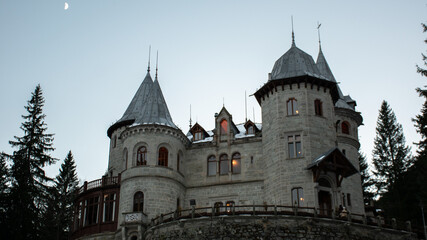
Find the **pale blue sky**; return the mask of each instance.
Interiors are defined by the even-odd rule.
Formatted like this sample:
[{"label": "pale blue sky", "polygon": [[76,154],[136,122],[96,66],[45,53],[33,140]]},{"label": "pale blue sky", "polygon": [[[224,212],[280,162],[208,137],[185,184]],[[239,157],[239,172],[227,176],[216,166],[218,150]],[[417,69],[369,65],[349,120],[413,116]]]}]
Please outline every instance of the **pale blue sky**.
[{"label": "pale blue sky", "polygon": [[[422,64],[421,55],[427,48],[423,41],[427,35],[422,33],[421,23],[427,21],[427,1],[414,0],[408,1],[228,1],[223,0],[209,1],[167,1],[69,0],[69,10],[64,10],[64,0],[0,0],[0,151],[13,152],[7,141],[23,134],[19,128],[26,103],[37,84],[41,84],[46,99],[45,110],[49,132],[55,133],[55,151],[52,155],[62,161],[70,148],[74,153],[79,177],[83,180],[98,179],[105,173],[108,161],[109,140],[106,134],[107,128],[121,117],[146,73],[149,44],[154,51],[159,50],[159,80],[173,120],[186,133],[188,129],[189,105],[192,105],[193,118],[208,130],[214,127],[214,113],[219,111],[224,101],[235,122],[244,122],[244,93],[252,94],[264,83],[275,62],[291,46],[291,30],[290,15],[294,16],[296,45],[316,59],[318,52],[317,21],[321,23],[322,50],[344,94],[350,94],[358,103],[357,110],[362,113],[365,125],[359,128],[362,149],[370,159],[378,111],[382,100],[386,99],[396,113],[398,121],[402,123],[408,144],[419,140],[410,118],[419,113],[423,100],[418,97],[414,89],[426,85],[426,79],[416,74],[415,65]],[[249,117],[253,118],[252,109],[255,108],[255,121],[260,122],[260,107],[251,96],[248,100]],[[47,169],[50,176],[57,174],[58,165]]]}]

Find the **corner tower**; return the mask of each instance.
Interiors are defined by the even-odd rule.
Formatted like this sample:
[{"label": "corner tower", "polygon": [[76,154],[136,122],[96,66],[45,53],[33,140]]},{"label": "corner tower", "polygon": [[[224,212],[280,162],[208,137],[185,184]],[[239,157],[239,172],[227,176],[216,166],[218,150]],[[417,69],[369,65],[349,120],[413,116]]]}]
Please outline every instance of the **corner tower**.
[{"label": "corner tower", "polygon": [[[325,214],[342,204],[341,191],[342,180],[358,172],[349,159],[340,151],[337,140],[335,104],[342,94],[321,52],[320,61],[316,64],[311,56],[298,48],[293,40],[290,49],[277,60],[270,74],[267,82],[254,94],[262,109],[263,134],[262,139],[264,160],[266,165],[265,178],[265,194],[267,202],[273,204],[313,207],[324,209]],[[320,159],[321,165],[316,165]]]},{"label": "corner tower", "polygon": [[[149,219],[164,213],[176,210],[179,206],[180,199],[184,199],[185,189],[185,182],[180,167],[185,155],[185,147],[188,140],[179,128],[173,123],[157,77],[157,68],[154,82],[148,69],[146,76],[121,119],[116,122],[108,129],[107,133],[111,140],[108,172],[113,175],[121,173],[119,213],[123,213],[118,216],[118,225],[121,226],[126,221],[126,228],[122,227],[128,233],[134,231],[142,233],[138,227],[148,223]],[[130,224],[135,217],[139,219],[134,225]]]}]

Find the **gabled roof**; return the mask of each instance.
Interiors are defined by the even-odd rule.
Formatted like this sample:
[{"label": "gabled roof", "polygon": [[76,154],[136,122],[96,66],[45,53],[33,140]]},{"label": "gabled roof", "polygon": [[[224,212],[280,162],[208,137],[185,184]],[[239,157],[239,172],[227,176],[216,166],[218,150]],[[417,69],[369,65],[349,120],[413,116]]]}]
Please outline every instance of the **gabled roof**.
[{"label": "gabled roof", "polygon": [[133,98],[127,109],[120,120],[113,124],[107,131],[109,138],[114,130],[122,126],[148,124],[157,124],[164,125],[178,129],[176,125],[173,122],[159,84],[157,77],[153,83],[149,70],[147,74]]},{"label": "gabled roof", "polygon": [[301,50],[302,49],[297,48],[295,44],[292,44],[291,48],[283,55],[276,61],[271,73],[271,79],[269,80],[274,80],[295,77],[300,76],[304,76],[306,75],[316,77],[322,79],[326,79],[321,74],[316,65],[312,57],[308,54]]},{"label": "gabled roof", "polygon": [[205,137],[209,137],[210,136],[201,125],[196,122],[195,124],[189,131],[193,136],[194,134],[195,133],[201,131],[203,134],[204,139]]},{"label": "gabled roof", "polygon": [[318,170],[326,171],[330,171],[335,173],[343,177],[348,177],[358,172],[358,171],[340,150],[336,146],[314,159],[312,163],[307,166],[307,169],[311,169],[314,173]]}]

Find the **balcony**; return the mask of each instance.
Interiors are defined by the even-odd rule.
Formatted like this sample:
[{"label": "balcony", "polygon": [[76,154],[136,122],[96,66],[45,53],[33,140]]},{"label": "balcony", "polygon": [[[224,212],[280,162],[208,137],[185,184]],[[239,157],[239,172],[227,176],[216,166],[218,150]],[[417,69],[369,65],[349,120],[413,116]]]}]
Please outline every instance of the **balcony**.
[{"label": "balcony", "polygon": [[150,220],[148,219],[146,214],[142,212],[129,212],[127,213],[123,213],[124,219],[124,225],[141,224],[149,224],[150,222]]}]

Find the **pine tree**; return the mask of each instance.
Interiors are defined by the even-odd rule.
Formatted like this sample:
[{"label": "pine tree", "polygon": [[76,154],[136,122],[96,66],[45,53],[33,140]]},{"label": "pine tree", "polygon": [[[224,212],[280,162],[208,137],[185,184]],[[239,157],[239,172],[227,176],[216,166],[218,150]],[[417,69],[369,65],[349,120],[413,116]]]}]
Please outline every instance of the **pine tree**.
[{"label": "pine tree", "polygon": [[410,156],[409,147],[406,146],[402,126],[397,121],[394,113],[386,101],[383,100],[379,113],[376,130],[376,136],[374,141],[373,160],[373,164],[375,168],[373,172],[375,176],[375,184],[380,195],[385,192],[389,191],[394,185],[394,184],[410,166],[412,161]]},{"label": "pine tree", "polygon": [[367,162],[366,155],[359,151],[358,154],[361,179],[363,193],[364,203],[365,205],[369,205],[370,201],[373,199],[374,195],[371,190],[372,185],[374,184],[371,178],[370,172],[369,170],[369,166]]},{"label": "pine tree", "polygon": [[0,152],[0,232],[3,233],[3,237],[6,237],[7,232],[9,232],[8,227],[7,229],[8,223],[6,216],[7,210],[10,207],[8,206],[9,200],[9,189],[8,185],[9,177],[9,170],[7,167],[6,162],[6,158],[4,154]]},{"label": "pine tree", "polygon": [[48,154],[55,149],[52,147],[53,139],[53,134],[46,133],[47,129],[43,112],[44,100],[40,85],[38,85],[32,94],[32,96],[25,108],[28,114],[22,116],[25,120],[21,125],[20,129],[24,132],[22,137],[15,137],[15,141],[10,141],[11,146],[16,149],[12,155],[8,155],[11,161],[11,206],[8,212],[10,221],[11,233],[15,239],[39,239],[41,218],[46,209],[46,200],[48,196],[48,188],[47,183],[52,180],[45,173],[43,167],[53,163],[57,160]]},{"label": "pine tree", "polygon": [[73,210],[73,200],[74,200],[78,185],[78,181],[75,162],[71,150],[69,152],[64,160],[64,162],[61,166],[59,175],[56,177],[56,181],[55,188],[57,192],[57,197],[56,201],[57,211],[56,210],[57,216],[57,239],[68,239],[68,235],[70,231],[70,226],[72,222]]}]

